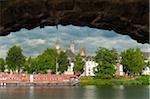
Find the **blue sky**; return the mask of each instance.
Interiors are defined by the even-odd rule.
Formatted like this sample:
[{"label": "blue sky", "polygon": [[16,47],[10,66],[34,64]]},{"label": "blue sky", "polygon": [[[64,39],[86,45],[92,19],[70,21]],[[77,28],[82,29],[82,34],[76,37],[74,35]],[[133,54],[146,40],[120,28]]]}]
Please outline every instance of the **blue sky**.
[{"label": "blue sky", "polygon": [[70,25],[66,26],[62,26],[60,24],[56,30],[56,26],[47,26],[43,28],[38,27],[31,30],[23,29],[19,30],[21,31],[14,32],[9,35],[4,37],[0,37],[0,57],[1,57],[5,58],[7,53],[8,49],[14,45],[18,45],[22,47],[23,49],[23,53],[27,56],[36,56],[41,53],[47,48],[52,47],[54,47],[55,41],[58,39],[61,43],[61,47],[64,48],[68,48],[70,41],[70,40],[74,40],[76,45],[76,54],[79,50],[79,48],[83,47],[85,48],[88,55],[94,55],[98,47],[103,47],[111,49],[111,48],[115,48],[120,52],[128,48],[134,47],[138,47],[139,48],[143,51],[150,51],[150,45],[146,44],[142,44],[138,43],[134,40],[132,40],[129,36],[123,35],[118,34],[113,31],[109,31],[105,30],[95,29],[87,27],[79,27]]}]

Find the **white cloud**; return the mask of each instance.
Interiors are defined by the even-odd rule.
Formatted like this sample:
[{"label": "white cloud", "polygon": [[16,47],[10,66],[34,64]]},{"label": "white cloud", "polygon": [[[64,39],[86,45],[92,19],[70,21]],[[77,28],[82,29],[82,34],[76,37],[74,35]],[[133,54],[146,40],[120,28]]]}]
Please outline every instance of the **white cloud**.
[{"label": "white cloud", "polygon": [[7,49],[1,49],[0,47],[0,58],[2,58],[6,57]]},{"label": "white cloud", "polygon": [[46,40],[40,39],[28,39],[24,42],[28,44],[26,45],[33,46],[37,46],[42,45],[46,43]]}]

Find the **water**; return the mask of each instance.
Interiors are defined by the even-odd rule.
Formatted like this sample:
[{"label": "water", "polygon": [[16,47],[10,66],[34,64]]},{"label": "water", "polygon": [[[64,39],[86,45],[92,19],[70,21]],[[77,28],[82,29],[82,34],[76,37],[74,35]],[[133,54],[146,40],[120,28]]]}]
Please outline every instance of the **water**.
[{"label": "water", "polygon": [[66,87],[60,86],[59,86],[41,87],[36,86],[38,87],[0,87],[0,99],[149,99],[149,93],[150,95],[149,89],[150,91],[150,86],[134,87],[125,87],[121,86],[107,87],[86,86],[77,86],[73,87],[65,86]]}]

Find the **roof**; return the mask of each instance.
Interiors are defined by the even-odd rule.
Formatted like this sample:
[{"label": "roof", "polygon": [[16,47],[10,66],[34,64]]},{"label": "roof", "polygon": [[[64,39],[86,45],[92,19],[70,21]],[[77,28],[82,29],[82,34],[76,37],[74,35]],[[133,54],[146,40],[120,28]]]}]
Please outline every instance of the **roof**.
[{"label": "roof", "polygon": [[66,54],[71,60],[72,61],[73,61],[75,57],[75,54],[69,49],[66,50]]},{"label": "roof", "polygon": [[85,59],[86,61],[90,60],[93,60],[94,59],[93,56],[86,56]]},{"label": "roof", "polygon": [[143,52],[144,58],[144,59],[149,60],[150,60],[150,52]]}]

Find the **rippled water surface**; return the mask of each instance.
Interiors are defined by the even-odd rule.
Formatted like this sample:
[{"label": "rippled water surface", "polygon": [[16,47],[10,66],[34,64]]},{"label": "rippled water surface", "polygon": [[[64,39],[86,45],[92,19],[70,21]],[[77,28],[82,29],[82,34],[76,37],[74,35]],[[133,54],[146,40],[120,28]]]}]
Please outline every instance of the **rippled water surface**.
[{"label": "rippled water surface", "polygon": [[0,87],[0,99],[150,99],[149,97],[150,91],[150,86],[131,87],[116,86],[112,87],[105,87],[87,86],[75,86],[71,87],[67,86],[55,86],[45,87],[41,87],[35,86],[37,87]]}]

